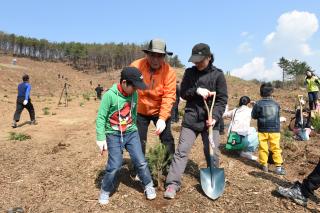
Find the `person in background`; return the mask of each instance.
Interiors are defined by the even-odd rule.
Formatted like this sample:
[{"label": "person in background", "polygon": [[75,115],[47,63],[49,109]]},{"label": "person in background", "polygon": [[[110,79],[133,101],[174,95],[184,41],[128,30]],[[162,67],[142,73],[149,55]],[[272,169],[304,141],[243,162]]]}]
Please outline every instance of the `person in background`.
[{"label": "person in background", "polygon": [[98,85],[95,89],[96,93],[98,99],[101,100],[101,95],[103,91],[103,87],[99,86],[101,85],[99,83]]},{"label": "person in background", "polygon": [[[302,141],[306,141],[310,139],[309,138],[311,131],[311,111],[308,109],[304,109],[303,106],[305,105],[305,101],[303,99],[299,99],[300,103],[301,103],[299,107],[297,107],[295,114],[295,122],[293,131],[295,134],[295,139]],[[301,105],[301,109],[300,107]],[[301,111],[302,109],[302,113]]]},{"label": "person in background", "polygon": [[252,102],[248,96],[242,96],[239,101],[239,103],[238,107],[232,110],[228,111],[223,114],[223,117],[232,119],[228,130],[228,135],[232,130],[232,132],[236,132],[242,139],[245,144],[244,148],[245,149],[240,152],[240,156],[255,161],[257,160],[257,157],[252,154],[256,150],[259,143],[258,140],[258,136],[255,128],[254,127],[250,127],[251,119],[252,108],[248,107]]},{"label": "person in background", "polygon": [[318,88],[320,84],[320,80],[318,78],[314,73],[309,70],[309,71],[306,72],[306,75],[304,83],[307,87],[308,97],[309,105],[309,109],[312,110],[316,109],[316,104],[318,97],[319,88]]},{"label": "person in background", "polygon": [[280,145],[280,107],[278,103],[272,98],[273,88],[272,83],[263,83],[260,88],[260,95],[262,99],[256,102],[254,106],[251,114],[253,119],[257,119],[258,132],[259,144],[259,162],[262,170],[268,173],[268,163],[269,147],[272,153],[272,157],[276,167],[275,173],[279,175],[285,175],[285,171],[283,166],[282,152]]},{"label": "person in background", "polygon": [[15,110],[12,126],[14,128],[18,127],[17,126],[17,122],[19,122],[21,114],[24,108],[25,108],[28,110],[30,117],[30,124],[36,124],[35,115],[35,111],[32,103],[31,102],[30,93],[31,89],[31,85],[29,82],[29,77],[26,73],[22,78],[23,82],[18,85],[18,92],[16,104],[16,112]]}]

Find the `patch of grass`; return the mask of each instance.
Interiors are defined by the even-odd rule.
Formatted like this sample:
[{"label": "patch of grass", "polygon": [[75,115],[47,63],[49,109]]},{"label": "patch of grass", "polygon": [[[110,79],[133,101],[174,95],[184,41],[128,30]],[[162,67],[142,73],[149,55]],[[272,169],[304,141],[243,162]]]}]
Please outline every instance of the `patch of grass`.
[{"label": "patch of grass", "polygon": [[72,100],[71,96],[70,98],[69,96],[67,99],[68,102],[71,102]]},{"label": "patch of grass", "polygon": [[24,141],[32,138],[31,137],[31,136],[27,134],[21,133],[10,132],[9,135],[10,133],[9,140],[11,140]]},{"label": "patch of grass", "polygon": [[84,102],[80,102],[79,106],[80,105],[82,108],[84,106]]},{"label": "patch of grass", "polygon": [[318,114],[314,114],[316,115],[312,118],[311,123],[317,133],[319,133],[320,131],[320,115]]},{"label": "patch of grass", "polygon": [[49,115],[50,114],[49,109],[51,108],[47,107],[44,107],[42,110],[44,114],[45,115]]},{"label": "patch of grass", "polygon": [[56,112],[52,112],[52,115],[56,115],[57,113]]},{"label": "patch of grass", "polygon": [[287,126],[286,129],[285,127],[281,133],[281,140],[282,142],[287,144],[288,143],[292,143],[294,140],[294,133],[292,131],[291,132]]}]

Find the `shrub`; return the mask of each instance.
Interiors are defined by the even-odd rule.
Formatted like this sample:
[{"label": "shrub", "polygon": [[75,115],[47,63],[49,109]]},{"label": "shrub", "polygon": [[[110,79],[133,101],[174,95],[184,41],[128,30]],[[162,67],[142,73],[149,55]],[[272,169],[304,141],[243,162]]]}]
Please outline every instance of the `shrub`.
[{"label": "shrub", "polygon": [[320,131],[320,116],[319,114],[315,114],[315,115],[312,119],[311,121],[312,125],[317,133],[319,133]]},{"label": "shrub", "polygon": [[9,139],[12,140],[24,141],[25,140],[31,139],[31,136],[23,133],[19,133],[12,132],[8,133],[10,134]]},{"label": "shrub", "polygon": [[44,114],[45,115],[49,115],[50,114],[49,109],[51,108],[47,107],[44,107],[42,110]]},{"label": "shrub", "polygon": [[171,161],[172,157],[169,153],[166,146],[162,143],[158,143],[154,148],[155,149],[150,148],[148,154],[147,152],[146,159],[147,159],[151,174],[153,178],[157,184],[158,188],[161,189],[162,185],[161,183],[163,179],[163,174],[167,167]]}]

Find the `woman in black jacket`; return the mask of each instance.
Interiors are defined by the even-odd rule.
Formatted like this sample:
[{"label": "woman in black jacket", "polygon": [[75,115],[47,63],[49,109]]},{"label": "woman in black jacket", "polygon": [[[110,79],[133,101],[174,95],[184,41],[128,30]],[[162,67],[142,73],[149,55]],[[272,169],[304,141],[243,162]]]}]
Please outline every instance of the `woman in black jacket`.
[{"label": "woman in black jacket", "polygon": [[[198,135],[201,134],[204,147],[204,152],[207,163],[209,166],[210,158],[209,150],[208,127],[210,126],[214,126],[213,137],[216,149],[219,147],[219,121],[225,109],[228,99],[226,82],[223,71],[213,66],[214,59],[209,46],[203,43],[199,43],[193,47],[191,58],[188,60],[196,65],[186,70],[181,85],[180,97],[187,101],[184,114],[178,147],[175,152],[174,157],[170,166],[169,173],[166,180],[166,189],[164,197],[171,199],[175,197],[176,191],[180,190],[181,182],[181,177],[185,169],[188,159],[188,155]],[[216,92],[216,97],[214,105],[212,123],[208,123],[208,116],[203,99],[207,99],[209,106],[210,106],[212,101],[212,92]],[[219,167],[219,150],[216,151],[214,157],[214,163],[216,167]]]}]

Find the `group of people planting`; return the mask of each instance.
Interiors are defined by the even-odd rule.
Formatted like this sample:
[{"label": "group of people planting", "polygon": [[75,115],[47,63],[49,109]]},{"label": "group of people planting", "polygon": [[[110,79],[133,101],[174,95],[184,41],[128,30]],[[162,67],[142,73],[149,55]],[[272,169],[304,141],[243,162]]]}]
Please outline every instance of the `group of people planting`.
[{"label": "group of people planting", "polygon": [[[285,175],[285,170],[283,166],[282,151],[280,145],[280,106],[272,97],[274,89],[271,83],[263,83],[260,87],[261,100],[251,101],[249,96],[242,96],[237,107],[231,111],[226,110],[228,98],[227,85],[223,71],[213,65],[214,56],[207,44],[203,43],[196,44],[193,48],[189,61],[195,65],[186,69],[181,84],[177,85],[176,73],[165,60],[166,55],[172,55],[172,52],[167,51],[166,44],[162,39],[152,39],[144,52],[146,56],[135,61],[129,66],[122,69],[119,82],[115,84],[104,93],[102,97],[96,120],[96,142],[102,155],[108,151],[108,157],[99,195],[99,203],[103,205],[108,204],[110,195],[115,191],[117,176],[123,162],[123,149],[127,150],[133,163],[138,180],[142,183],[147,200],[152,200],[156,198],[156,192],[147,162],[145,158],[148,128],[151,121],[156,127],[155,133],[166,147],[168,155],[172,156],[165,183],[164,198],[173,199],[181,187],[181,178],[185,170],[191,149],[199,134],[202,138],[204,155],[208,166],[212,165],[218,169],[220,165],[220,154],[219,150],[220,140],[219,132],[224,118],[231,118],[226,146],[226,150],[237,150],[241,156],[258,162],[261,169],[265,172],[269,172],[268,161],[270,155],[275,165],[275,173],[279,175]],[[282,195],[289,198],[302,205],[306,205],[307,200],[320,185],[320,160],[313,172],[301,183],[297,182],[290,188],[279,187],[278,192]],[[30,112],[31,124],[35,124],[35,116],[30,97],[29,75],[23,75],[23,81],[18,87],[17,108],[14,117],[12,127],[17,127],[21,112],[25,107]],[[171,130],[171,124],[178,121],[178,101],[181,97],[186,103],[182,120],[179,141],[176,148]],[[317,91],[317,78],[308,71],[306,79],[310,109],[316,109]],[[308,122],[304,122],[304,117],[300,115],[300,120],[296,119],[296,134],[302,138],[300,129],[305,129]],[[211,117],[206,109],[206,103],[214,105]],[[296,117],[303,112],[304,101],[299,99],[300,107]],[[257,130],[249,125],[252,118],[257,120]],[[215,150],[211,160],[210,147]],[[258,147],[258,158],[253,154]],[[213,131],[208,131],[211,127]]]},{"label": "group of people planting", "polygon": [[[119,83],[114,85],[103,95],[96,121],[97,143],[101,152],[109,151],[105,174],[103,178],[99,199],[100,205],[109,203],[109,197],[115,188],[116,176],[122,165],[122,158],[123,148],[128,151],[137,173],[137,179],[141,181],[147,199],[151,200],[156,198],[156,193],[145,156],[148,129],[149,123],[153,122],[156,128],[155,132],[166,147],[169,154],[173,156],[166,179],[164,197],[172,200],[181,187],[181,178],[186,166],[190,151],[198,135],[202,137],[205,158],[209,167],[210,162],[209,145],[214,148],[214,167],[219,167],[219,136],[220,122],[224,118],[231,118],[228,134],[227,150],[239,150],[240,156],[259,162],[260,167],[263,171],[268,172],[268,159],[270,155],[276,167],[275,173],[279,175],[285,175],[285,170],[283,166],[282,151],[280,145],[280,105],[272,98],[273,88],[272,83],[263,83],[260,88],[261,100],[255,102],[246,96],[240,98],[238,107],[230,111],[226,110],[228,98],[227,86],[223,71],[213,65],[214,57],[208,45],[203,43],[196,44],[192,49],[190,60],[195,66],[186,69],[180,85],[180,97],[186,101],[178,145],[176,149],[171,130],[171,112],[176,98],[176,74],[169,64],[165,62],[165,55],[173,55],[166,48],[165,41],[158,39],[154,39],[149,42],[148,48],[144,49],[145,57],[134,61],[130,66],[123,69]],[[308,197],[320,186],[320,161],[316,168],[301,184],[297,182],[290,188],[279,187],[278,192],[282,195],[292,199],[301,205],[305,205]],[[205,107],[204,100],[210,102],[214,94],[214,106],[211,119],[209,118]],[[213,144],[209,143],[208,128],[213,128]],[[258,131],[249,125],[252,118],[257,120]],[[258,146],[259,152],[259,157],[252,155]]]}]

